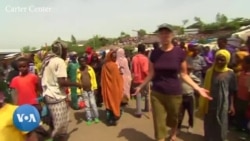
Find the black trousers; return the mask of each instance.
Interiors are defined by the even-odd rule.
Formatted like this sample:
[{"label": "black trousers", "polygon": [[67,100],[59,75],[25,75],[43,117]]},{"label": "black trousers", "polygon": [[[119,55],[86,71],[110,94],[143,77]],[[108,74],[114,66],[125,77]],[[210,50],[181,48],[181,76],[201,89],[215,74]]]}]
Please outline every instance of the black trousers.
[{"label": "black trousers", "polygon": [[186,110],[188,113],[188,119],[189,117],[188,122],[190,127],[193,127],[194,125],[194,109],[195,103],[194,96],[193,94],[191,95],[183,95],[183,100],[179,115],[179,119],[178,128],[180,129],[184,118],[185,112]]},{"label": "black trousers", "polygon": [[101,91],[101,86],[98,86],[96,98],[96,104],[99,105],[103,103],[103,99]]}]

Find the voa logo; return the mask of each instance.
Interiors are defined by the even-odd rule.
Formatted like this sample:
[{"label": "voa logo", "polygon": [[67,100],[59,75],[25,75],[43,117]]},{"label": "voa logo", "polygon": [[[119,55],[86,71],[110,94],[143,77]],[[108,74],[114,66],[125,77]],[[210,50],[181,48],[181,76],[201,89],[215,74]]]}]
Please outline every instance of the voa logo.
[{"label": "voa logo", "polygon": [[13,117],[13,121],[17,129],[21,130],[22,131],[28,132],[32,131],[37,128],[40,124],[41,120],[40,119],[40,115],[38,111],[34,106],[30,105],[21,105],[23,106],[19,106],[15,111]]},{"label": "voa logo", "polygon": [[36,122],[36,119],[34,114],[28,114],[30,115],[22,114],[17,114],[18,121],[21,122],[25,121],[30,122]]}]

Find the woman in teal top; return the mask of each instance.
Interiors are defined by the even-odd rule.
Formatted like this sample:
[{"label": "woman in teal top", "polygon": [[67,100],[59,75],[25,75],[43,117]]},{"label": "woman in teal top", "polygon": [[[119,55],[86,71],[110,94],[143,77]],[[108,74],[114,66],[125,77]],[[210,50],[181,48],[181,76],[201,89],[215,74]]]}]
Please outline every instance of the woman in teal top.
[{"label": "woman in teal top", "polygon": [[[76,82],[77,78],[76,79],[77,73],[77,71],[79,67],[79,65],[77,61],[77,54],[76,52],[72,52],[70,55],[70,61],[68,65],[68,76],[71,82]],[[78,100],[77,87],[72,87],[70,88],[71,92],[71,104],[72,108],[76,110],[79,109],[78,104]]]}]

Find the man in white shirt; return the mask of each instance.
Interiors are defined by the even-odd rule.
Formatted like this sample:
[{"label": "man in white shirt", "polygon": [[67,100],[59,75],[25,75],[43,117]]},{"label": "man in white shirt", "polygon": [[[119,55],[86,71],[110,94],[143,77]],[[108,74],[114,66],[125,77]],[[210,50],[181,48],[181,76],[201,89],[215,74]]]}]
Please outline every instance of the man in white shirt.
[{"label": "man in white shirt", "polygon": [[56,42],[52,44],[52,53],[48,54],[45,58],[42,65],[41,72],[41,82],[43,90],[43,94],[51,116],[52,116],[53,122],[53,131],[51,136],[53,139],[53,141],[67,141],[68,136],[67,135],[67,131],[69,120],[68,110],[68,106],[66,102],[66,98],[65,87],[75,86],[76,87],[80,87],[80,84],[76,83],[69,82],[67,79],[67,66],[65,60],[66,60],[67,52],[67,48],[63,43],[59,42]]}]

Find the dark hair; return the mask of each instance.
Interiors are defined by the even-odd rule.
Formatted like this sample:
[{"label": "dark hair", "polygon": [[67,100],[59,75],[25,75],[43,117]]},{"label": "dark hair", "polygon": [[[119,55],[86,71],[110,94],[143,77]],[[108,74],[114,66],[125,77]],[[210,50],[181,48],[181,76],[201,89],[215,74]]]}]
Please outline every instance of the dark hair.
[{"label": "dark hair", "polygon": [[196,50],[200,51],[201,49],[201,47],[197,45],[196,45],[192,48],[195,50]]},{"label": "dark hair", "polygon": [[182,41],[181,40],[180,45],[184,45],[185,47],[185,43],[186,42]]},{"label": "dark hair", "polygon": [[138,48],[138,52],[143,53],[145,52],[146,48],[144,44],[139,44],[137,48]]},{"label": "dark hair", "polygon": [[248,36],[246,43],[246,45],[250,45],[250,36]]},{"label": "dark hair", "polygon": [[105,59],[106,55],[106,51],[103,51],[101,55],[101,58],[104,59]]},{"label": "dark hair", "polygon": [[173,44],[179,41],[178,38],[173,38],[172,41]]},{"label": "dark hair", "polygon": [[220,37],[219,36],[218,41],[222,41],[223,43],[227,43],[228,39],[227,41],[227,37]]},{"label": "dark hair", "polygon": [[13,60],[15,61],[11,62],[11,66],[13,69],[18,71],[18,66],[17,65],[18,61],[17,60]]},{"label": "dark hair", "polygon": [[28,65],[30,61],[29,60],[29,59],[22,57],[17,60],[18,64],[20,62],[26,62]]},{"label": "dark hair", "polygon": [[5,76],[4,71],[3,69],[0,69],[0,77],[4,77]]},{"label": "dark hair", "polygon": [[153,47],[154,49],[159,48],[159,43],[158,42],[154,42],[153,45]]},{"label": "dark hair", "polygon": [[244,56],[244,61],[245,63],[250,65],[250,55],[249,55],[245,57]]},{"label": "dark hair", "polygon": [[78,61],[79,63],[81,59],[84,59],[86,62],[88,60],[87,55],[82,55],[78,57]]}]

